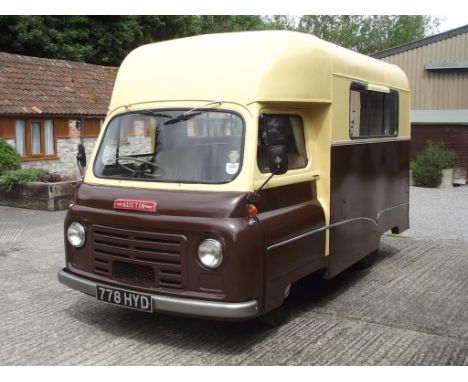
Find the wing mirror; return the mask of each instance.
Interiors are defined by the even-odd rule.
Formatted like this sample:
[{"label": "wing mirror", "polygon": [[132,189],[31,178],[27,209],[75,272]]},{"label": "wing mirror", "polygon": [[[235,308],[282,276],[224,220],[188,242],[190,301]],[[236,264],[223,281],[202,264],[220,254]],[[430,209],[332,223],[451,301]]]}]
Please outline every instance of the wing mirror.
[{"label": "wing mirror", "polygon": [[288,171],[288,151],[286,146],[282,145],[275,145],[269,147],[269,164],[271,173],[275,175],[282,175]]},{"label": "wing mirror", "polygon": [[78,166],[80,174],[82,179],[84,179],[84,177],[83,168],[86,167],[87,162],[86,159],[86,154],[85,149],[83,144],[79,144],[78,147],[78,152],[76,156]]},{"label": "wing mirror", "polygon": [[[248,202],[254,205],[258,203],[259,199],[259,193],[270,180],[273,176],[278,175],[282,175],[288,171],[288,150],[287,146],[281,145],[275,145],[269,146],[268,153],[269,165],[271,174],[260,187],[259,189],[249,194],[247,198]],[[251,219],[251,221],[249,221],[249,225],[255,224],[255,221]]]},{"label": "wing mirror", "polygon": [[87,162],[86,161],[86,154],[85,149],[83,144],[79,144],[78,147],[78,152],[76,158],[79,165],[79,166],[84,167],[86,167]]}]

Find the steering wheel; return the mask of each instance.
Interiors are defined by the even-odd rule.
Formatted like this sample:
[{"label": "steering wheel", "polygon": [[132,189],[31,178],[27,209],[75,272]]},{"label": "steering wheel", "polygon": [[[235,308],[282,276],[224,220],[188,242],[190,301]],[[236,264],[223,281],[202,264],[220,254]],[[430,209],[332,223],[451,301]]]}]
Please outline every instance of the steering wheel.
[{"label": "steering wheel", "polygon": [[[165,174],[163,169],[161,168],[155,163],[135,157],[121,156],[116,159],[116,162],[122,167],[131,172],[135,175],[144,171],[145,170],[136,170],[126,166],[126,165],[118,162],[123,159],[124,159],[142,163],[151,166],[154,170],[154,171],[151,175],[153,176],[151,177],[159,177],[164,175]],[[155,171],[159,170],[158,172]]]}]

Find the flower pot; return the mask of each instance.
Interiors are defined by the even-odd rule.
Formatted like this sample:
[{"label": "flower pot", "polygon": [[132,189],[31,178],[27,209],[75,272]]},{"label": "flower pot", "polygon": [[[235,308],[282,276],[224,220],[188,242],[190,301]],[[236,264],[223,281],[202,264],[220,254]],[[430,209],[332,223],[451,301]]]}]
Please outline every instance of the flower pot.
[{"label": "flower pot", "polygon": [[63,210],[67,209],[71,201],[76,188],[80,182],[76,181],[63,181],[54,183],[30,182],[22,184],[15,184],[9,192],[4,191],[0,189],[0,205],[23,208],[53,211]]},{"label": "flower pot", "polygon": [[453,168],[449,168],[451,169],[443,169],[442,172],[442,179],[439,188],[446,188],[453,187]]}]

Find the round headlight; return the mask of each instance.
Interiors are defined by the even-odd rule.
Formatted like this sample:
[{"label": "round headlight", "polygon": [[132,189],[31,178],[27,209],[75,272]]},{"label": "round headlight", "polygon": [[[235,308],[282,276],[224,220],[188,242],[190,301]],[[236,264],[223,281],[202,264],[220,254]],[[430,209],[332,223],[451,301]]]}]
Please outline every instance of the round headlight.
[{"label": "round headlight", "polygon": [[72,222],[69,226],[67,230],[67,238],[69,243],[73,246],[77,248],[78,248],[82,247],[85,241],[86,237],[85,229],[83,225],[77,222]]},{"label": "round headlight", "polygon": [[223,260],[223,256],[221,243],[219,241],[212,239],[206,239],[199,244],[198,251],[198,255],[201,263],[208,268],[212,269],[216,268],[220,266]]}]

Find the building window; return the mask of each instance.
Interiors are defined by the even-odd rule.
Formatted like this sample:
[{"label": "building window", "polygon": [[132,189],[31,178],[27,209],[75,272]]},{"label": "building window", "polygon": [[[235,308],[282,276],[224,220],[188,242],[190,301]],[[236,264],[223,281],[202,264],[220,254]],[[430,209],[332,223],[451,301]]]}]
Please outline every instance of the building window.
[{"label": "building window", "polygon": [[17,120],[15,123],[15,133],[16,149],[20,156],[26,156],[26,138],[25,121],[23,120]]},{"label": "building window", "polygon": [[259,170],[263,173],[270,173],[268,156],[269,146],[278,145],[286,146],[288,153],[288,169],[294,169],[305,168],[308,162],[304,134],[303,123],[302,118],[296,115],[278,114],[269,114],[271,115],[261,114],[259,122],[258,139],[257,162]]},{"label": "building window", "polygon": [[52,120],[45,120],[44,124],[45,130],[45,154],[48,155],[53,155],[55,154],[54,143],[54,129]]},{"label": "building window", "polygon": [[31,151],[32,155],[36,155],[41,154],[41,124],[38,122],[32,122],[30,126]]},{"label": "building window", "polygon": [[52,120],[35,120],[31,121],[27,120],[18,120],[15,122],[16,146],[17,151],[24,160],[29,158],[33,159],[54,156],[55,154],[55,149],[54,128]]},{"label": "building window", "polygon": [[398,92],[391,90],[387,93],[375,91],[366,90],[366,86],[362,84],[354,83],[351,85],[350,98],[350,138],[392,137],[397,136],[398,130]]}]

